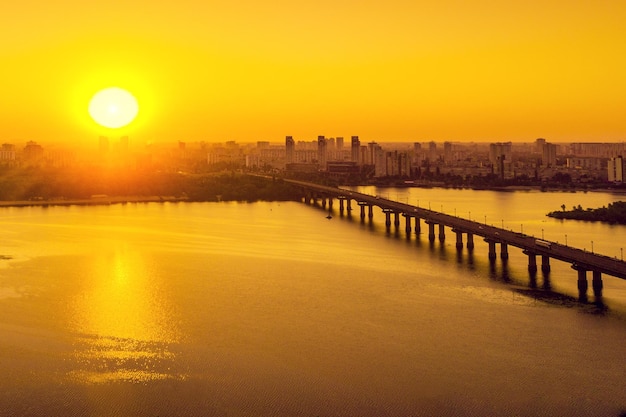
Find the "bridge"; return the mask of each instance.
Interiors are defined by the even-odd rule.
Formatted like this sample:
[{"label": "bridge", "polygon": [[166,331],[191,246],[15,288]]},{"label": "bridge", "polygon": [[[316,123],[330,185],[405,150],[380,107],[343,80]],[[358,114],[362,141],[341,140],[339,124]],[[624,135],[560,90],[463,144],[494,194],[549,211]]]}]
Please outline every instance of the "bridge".
[{"label": "bridge", "polygon": [[[550,259],[556,259],[571,264],[572,269],[577,270],[579,296],[580,300],[586,300],[588,287],[587,272],[591,271],[593,292],[597,299],[601,297],[603,285],[602,274],[619,278],[626,279],[626,262],[602,255],[588,252],[584,250],[523,234],[435,211],[375,196],[302,181],[284,179],[282,180],[301,189],[305,201],[309,202],[319,199],[325,208],[327,200],[331,210],[334,198],[339,201],[339,210],[343,215],[344,209],[351,213],[353,200],[359,208],[361,219],[373,217],[373,206],[379,207],[386,216],[386,225],[389,229],[393,223],[396,228],[400,228],[400,217],[404,218],[406,232],[411,233],[414,227],[416,233],[421,233],[421,221],[428,230],[428,238],[433,243],[437,238],[443,242],[446,237],[446,227],[455,234],[457,250],[461,250],[465,245],[469,251],[474,250],[474,236],[481,236],[488,245],[488,257],[493,262],[497,257],[497,245],[500,249],[500,257],[504,260],[508,259],[508,246],[518,247],[528,258],[528,270],[532,273],[537,271],[537,259],[541,258],[541,270],[545,273],[550,272]],[[467,243],[462,242],[465,234]]]}]

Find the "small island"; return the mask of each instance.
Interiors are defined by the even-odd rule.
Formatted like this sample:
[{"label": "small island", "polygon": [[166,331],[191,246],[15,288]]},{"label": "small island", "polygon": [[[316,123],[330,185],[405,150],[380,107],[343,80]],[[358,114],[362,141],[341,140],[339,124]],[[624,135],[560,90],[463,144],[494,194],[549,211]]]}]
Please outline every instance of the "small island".
[{"label": "small island", "polygon": [[569,219],[589,221],[598,221],[613,224],[626,224],[626,202],[622,201],[611,203],[607,207],[603,207],[595,209],[590,208],[584,209],[579,205],[568,211],[565,210],[565,205],[563,205],[561,211],[554,211],[547,214],[547,216],[562,219]]}]

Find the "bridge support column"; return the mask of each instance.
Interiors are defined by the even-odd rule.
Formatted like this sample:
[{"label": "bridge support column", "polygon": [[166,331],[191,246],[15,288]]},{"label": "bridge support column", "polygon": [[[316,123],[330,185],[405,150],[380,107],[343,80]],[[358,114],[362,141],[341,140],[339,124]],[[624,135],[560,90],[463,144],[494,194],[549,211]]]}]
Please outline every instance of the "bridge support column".
[{"label": "bridge support column", "polygon": [[321,198],[321,202],[322,208],[324,208],[325,210],[327,203],[326,198],[324,197]]},{"label": "bridge support column", "polygon": [[348,213],[349,215],[352,209],[351,206],[351,199],[349,198],[347,199],[346,200],[346,206]]},{"label": "bridge support column", "polygon": [[396,229],[398,229],[400,224],[399,215],[399,213],[398,212],[394,212],[394,225]]},{"label": "bridge support column", "polygon": [[333,206],[333,199],[334,198],[330,197],[328,199],[328,204],[329,210],[332,210]]},{"label": "bridge support column", "polygon": [[524,252],[527,254],[528,258],[528,271],[532,273],[534,273],[537,271],[537,267],[536,254],[528,252]]},{"label": "bridge support column", "polygon": [[390,220],[391,213],[390,211],[385,209],[386,210],[383,210],[385,215],[386,221],[385,219],[385,224],[387,228],[390,228],[391,222],[391,218]]},{"label": "bridge support column", "polygon": [[597,300],[598,299],[602,297],[603,284],[602,279],[601,272],[597,271],[593,271],[592,274],[592,286],[594,294]]},{"label": "bridge support column", "polygon": [[550,272],[551,269],[550,264],[550,257],[547,255],[542,255],[542,261],[541,268],[542,272],[546,273]]},{"label": "bridge support column", "polygon": [[439,239],[441,242],[445,241],[445,228],[444,224],[439,224]]},{"label": "bridge support column", "polygon": [[372,205],[368,205],[368,216],[371,220],[373,217],[373,207]]},{"label": "bridge support column", "polygon": [[474,245],[473,234],[471,233],[467,233],[467,248],[470,252],[471,251],[474,249]]},{"label": "bridge support column", "polygon": [[419,217],[415,217],[415,230],[416,234],[420,234],[421,230],[421,221]]},{"label": "bridge support column", "polygon": [[340,198],[339,201],[339,211],[342,216],[344,212],[344,199]]},{"label": "bridge support column", "polygon": [[494,261],[495,260],[497,256],[496,253],[496,242],[490,240],[486,240],[486,241],[488,244],[488,257],[490,261]]},{"label": "bridge support column", "polygon": [[506,260],[509,258],[508,250],[508,246],[506,243],[502,242],[501,245],[501,259]]},{"label": "bridge support column", "polygon": [[432,223],[428,222],[429,232],[428,236],[430,242],[434,242],[435,240],[435,233],[434,229],[435,227],[435,223]]},{"label": "bridge support column", "polygon": [[576,267],[573,266],[573,268],[577,269],[578,275],[578,282],[579,298],[582,302],[587,300],[587,291],[588,287],[587,276],[587,272],[584,268]]},{"label": "bridge support column", "polygon": [[364,219],[365,217],[365,206],[368,204],[364,202],[358,202],[358,204],[360,207],[360,215],[361,219]]},{"label": "bridge support column", "polygon": [[412,230],[411,223],[411,217],[406,214],[404,214],[405,218],[405,230],[407,234],[410,234]]},{"label": "bridge support column", "polygon": [[456,246],[457,250],[462,250],[463,248],[463,232],[459,231],[455,231],[456,235]]}]

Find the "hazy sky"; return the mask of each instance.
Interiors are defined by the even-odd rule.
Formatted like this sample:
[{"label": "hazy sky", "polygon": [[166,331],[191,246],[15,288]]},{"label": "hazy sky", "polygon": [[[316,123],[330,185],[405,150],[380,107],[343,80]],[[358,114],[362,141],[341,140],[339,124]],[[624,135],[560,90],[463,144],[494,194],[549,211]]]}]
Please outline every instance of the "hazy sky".
[{"label": "hazy sky", "polygon": [[[322,134],[329,137],[358,135],[364,140],[532,141],[540,136],[552,141],[625,141],[626,133],[626,0],[548,0],[500,1],[490,0],[282,1],[278,0],[202,1],[148,1],[22,0],[4,3],[0,14],[1,140],[12,144],[28,140],[90,140],[100,135],[130,135],[141,140],[280,141],[290,134],[297,140],[311,140]],[[140,116],[130,127],[115,131],[98,127],[87,114],[88,101],[97,90],[111,86],[125,87],[139,99]]]}]

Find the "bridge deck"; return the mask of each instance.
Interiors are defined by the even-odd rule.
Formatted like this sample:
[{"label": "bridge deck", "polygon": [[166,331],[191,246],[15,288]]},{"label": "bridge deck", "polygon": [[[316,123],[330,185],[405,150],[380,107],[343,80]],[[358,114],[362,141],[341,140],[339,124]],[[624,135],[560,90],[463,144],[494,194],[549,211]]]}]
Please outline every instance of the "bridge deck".
[{"label": "bridge deck", "polygon": [[510,245],[536,255],[543,255],[566,262],[571,263],[573,267],[587,270],[596,271],[626,280],[626,262],[606,256],[589,252],[584,250],[550,241],[540,240],[534,237],[470,220],[403,203],[390,200],[379,197],[338,188],[325,186],[302,181],[284,179],[284,181],[312,191],[316,191],[335,198],[343,197],[353,199],[361,203],[379,207],[384,210],[389,210],[413,217],[417,217],[433,223],[440,224],[451,228],[455,231],[481,236],[489,241]]}]

